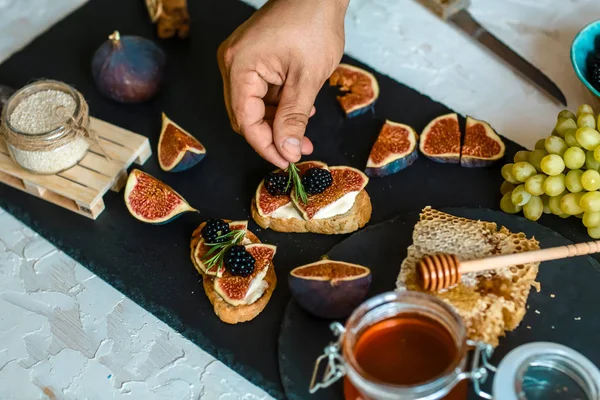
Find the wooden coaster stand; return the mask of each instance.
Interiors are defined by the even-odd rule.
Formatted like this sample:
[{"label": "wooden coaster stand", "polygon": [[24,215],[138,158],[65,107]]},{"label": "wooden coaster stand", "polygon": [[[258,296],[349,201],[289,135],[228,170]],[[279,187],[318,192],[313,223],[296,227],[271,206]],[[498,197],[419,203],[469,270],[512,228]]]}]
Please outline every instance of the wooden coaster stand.
[{"label": "wooden coaster stand", "polygon": [[90,118],[90,129],[94,130],[99,138],[102,148],[111,159],[106,159],[96,145],[92,145],[85,156],[78,164],[67,170],[53,175],[40,175],[31,173],[24,170],[12,160],[5,142],[0,137],[0,182],[36,196],[50,202],[95,220],[105,208],[103,197],[109,190],[117,192],[123,188],[127,179],[127,169],[134,163],[141,165],[145,163],[152,153],[148,138],[95,118]]}]

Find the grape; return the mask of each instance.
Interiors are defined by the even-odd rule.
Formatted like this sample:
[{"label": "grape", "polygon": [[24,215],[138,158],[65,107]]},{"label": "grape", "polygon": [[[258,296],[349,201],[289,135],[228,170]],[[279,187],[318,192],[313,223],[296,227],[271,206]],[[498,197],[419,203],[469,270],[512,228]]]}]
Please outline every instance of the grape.
[{"label": "grape", "polygon": [[591,238],[596,239],[600,239],[600,227],[595,227],[593,228],[588,228],[588,234]]},{"label": "grape", "polygon": [[576,170],[571,170],[566,174],[565,181],[565,185],[568,191],[572,193],[577,193],[583,190],[583,187],[581,183],[581,177],[583,174],[583,170],[574,169]]},{"label": "grape", "polygon": [[535,145],[535,149],[540,149],[545,150],[545,138],[542,138],[537,141]]},{"label": "grape", "polygon": [[576,129],[569,129],[566,133],[564,139],[566,143],[569,147],[581,147],[581,146],[578,141],[577,143],[576,134]]},{"label": "grape", "polygon": [[552,213],[549,206],[549,202],[550,198],[548,195],[545,194],[539,197],[542,199],[543,205],[543,213],[546,214],[550,214]]},{"label": "grape", "polygon": [[600,189],[600,173],[595,170],[587,170],[582,174],[581,179],[581,183],[584,189],[588,191],[594,191]]},{"label": "grape", "polygon": [[557,119],[564,118],[573,119],[571,120],[576,120],[577,117],[571,111],[567,110],[563,110],[558,114]]},{"label": "grape", "polygon": [[553,196],[549,197],[548,206],[553,215],[562,215],[563,213],[560,207],[560,202],[562,198],[563,194],[559,194],[561,195]]},{"label": "grape", "polygon": [[500,193],[503,195],[507,193],[513,191],[516,186],[516,185],[506,181],[503,181],[500,188]]},{"label": "grape", "polygon": [[594,191],[585,193],[584,193],[580,200],[580,207],[586,212],[600,212],[600,192]]},{"label": "grape", "polygon": [[559,118],[556,123],[555,128],[554,128],[560,137],[564,138],[568,130],[573,129],[577,129],[577,124],[575,120],[574,119],[566,118]]},{"label": "grape", "polygon": [[531,151],[528,158],[529,163],[533,165],[539,173],[540,171],[541,173],[541,167],[540,165],[542,158],[549,154],[544,150],[540,149],[536,149],[532,151]]},{"label": "grape", "polygon": [[522,206],[526,204],[530,199],[531,198],[531,194],[526,191],[524,185],[522,184],[520,185],[519,185],[512,191],[511,196],[511,200],[514,205],[518,206]]},{"label": "grape", "polygon": [[575,215],[574,216],[575,218],[582,219],[584,214],[583,212]]},{"label": "grape", "polygon": [[599,227],[600,225],[600,212],[584,212],[582,221],[584,226],[588,228],[592,228]]},{"label": "grape", "polygon": [[600,146],[593,151],[593,153],[594,159],[599,162],[600,162]]},{"label": "grape", "polygon": [[594,110],[593,109],[590,105],[584,104],[582,104],[578,109],[576,115],[578,117],[583,114],[594,114]]},{"label": "grape", "polygon": [[559,175],[547,177],[543,184],[544,193],[550,196],[556,196],[564,192],[566,187],[565,186],[565,174],[559,174]]},{"label": "grape", "polygon": [[580,200],[584,193],[568,193],[563,196],[560,201],[560,207],[563,213],[571,215],[576,215],[582,213],[584,210],[580,206]]},{"label": "grape", "polygon": [[525,183],[525,188],[531,195],[538,196],[544,194],[543,184],[546,178],[546,174],[538,174],[528,178]]},{"label": "grape", "polygon": [[566,167],[570,169],[579,169],[585,165],[586,155],[582,149],[578,147],[570,147],[563,153],[563,159]]},{"label": "grape", "polygon": [[585,165],[588,170],[596,170],[600,169],[600,162],[595,159],[594,157],[594,153],[593,151],[590,151],[586,152],[586,163]]},{"label": "grape", "polygon": [[593,114],[582,114],[578,117],[577,122],[577,126],[580,127],[585,127],[592,128],[592,129],[596,128],[596,123],[595,118]]},{"label": "grape", "polygon": [[542,200],[539,196],[532,196],[528,202],[523,207],[524,216],[528,219],[533,221],[537,221],[541,216],[543,212],[544,208]]},{"label": "grape", "polygon": [[600,133],[594,129],[586,127],[583,127],[576,130],[576,139],[581,145],[581,146],[587,150],[593,150],[600,145]]},{"label": "grape", "polygon": [[508,163],[502,167],[501,172],[503,178],[510,183],[516,184],[520,183],[512,174],[512,168],[514,164],[510,163]]},{"label": "grape", "polygon": [[514,214],[520,212],[522,208],[521,206],[515,206],[512,202],[511,198],[512,192],[507,192],[509,193],[504,194],[500,202],[500,209],[505,212],[510,214]]},{"label": "grape", "polygon": [[527,162],[523,161],[513,164],[512,171],[511,169],[512,176],[520,182],[524,182],[530,177],[536,174],[536,170],[534,166]]},{"label": "grape", "polygon": [[550,154],[542,158],[540,165],[542,171],[548,175],[553,176],[557,175],[563,172],[564,168],[565,168],[565,164],[563,160],[559,155],[554,154]]},{"label": "grape", "polygon": [[562,156],[564,152],[568,149],[566,142],[561,138],[557,136],[548,136],[545,141],[545,147],[546,151],[550,154],[557,154]]},{"label": "grape", "polygon": [[516,163],[524,161],[528,161],[528,156],[529,158],[530,151],[522,150],[520,151],[519,151],[515,154],[513,159],[514,163]]}]

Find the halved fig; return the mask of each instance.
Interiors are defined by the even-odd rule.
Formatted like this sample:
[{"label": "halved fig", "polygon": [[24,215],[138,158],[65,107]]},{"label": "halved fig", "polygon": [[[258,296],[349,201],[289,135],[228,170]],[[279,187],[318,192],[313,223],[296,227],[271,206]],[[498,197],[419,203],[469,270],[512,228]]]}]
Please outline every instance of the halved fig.
[{"label": "halved fig", "polygon": [[162,126],[158,144],[158,157],[160,166],[164,171],[177,172],[186,170],[192,167],[202,160],[206,154],[206,149],[198,140],[170,119],[163,113],[162,116]]},{"label": "halved fig", "polygon": [[[192,235],[192,252],[191,256],[193,262],[196,267],[202,274],[214,276],[222,276],[224,270],[215,268],[208,270],[202,260],[206,253],[209,251],[210,247],[206,246],[201,233],[206,223],[204,221],[194,232]],[[260,240],[251,232],[247,229],[248,225],[248,221],[227,221],[231,231],[236,230],[244,230],[246,233],[242,244],[260,243]]]},{"label": "halved fig", "polygon": [[359,192],[363,190],[368,183],[369,179],[364,173],[354,168],[343,166],[337,166],[335,167],[328,167],[333,179],[333,183],[326,190],[319,194],[308,196],[308,202],[305,204],[294,196],[294,190],[293,188],[291,197],[294,204],[305,220],[312,219],[321,210],[343,197],[343,196],[352,192]]},{"label": "halved fig", "polygon": [[247,277],[235,276],[225,270],[222,276],[214,279],[214,290],[222,297],[224,301],[233,306],[248,305],[257,301],[263,294],[269,285],[264,279],[269,268],[272,267],[272,260],[276,252],[276,246],[258,243],[245,246],[247,251],[255,258],[255,268],[253,273]]},{"label": "halved fig", "polygon": [[461,152],[461,157],[460,164],[464,167],[484,167],[489,166],[495,163],[499,160],[503,158],[505,151],[505,145],[502,140],[491,127],[487,122],[474,119],[475,118],[467,117],[465,134]]},{"label": "halved fig", "polygon": [[189,205],[185,199],[168,185],[148,174],[134,168],[130,174],[127,181],[124,198],[127,207],[132,216],[143,222],[154,224],[163,224],[173,220],[185,212],[197,211]]},{"label": "halved fig", "polygon": [[329,319],[337,319],[346,317],[351,314],[353,310],[361,304],[367,295],[372,278],[370,269],[360,265],[327,259],[295,268],[290,273],[288,280],[292,295],[298,304],[308,312],[318,317]]},{"label": "halved fig", "polygon": [[461,134],[459,127],[457,114],[453,113],[438,117],[433,120],[426,126],[421,135],[419,147],[421,152],[427,157],[434,161],[441,163],[454,163],[458,164],[460,162]]},{"label": "halved fig", "polygon": [[348,118],[351,118],[373,109],[376,101],[379,95],[379,87],[376,78],[370,73],[362,69],[346,64],[340,64],[329,78],[329,82],[331,86],[338,86],[345,94],[336,97],[338,101]]},{"label": "halved fig", "polygon": [[[288,195],[272,196],[267,190],[264,185],[264,180],[260,182],[260,183],[255,194],[255,200],[258,212],[262,216],[268,216],[279,208],[284,206],[291,202],[291,197]],[[308,169],[317,167],[318,168],[328,168],[326,164],[318,161],[308,161],[302,162],[296,164],[299,170],[299,175],[302,176]],[[279,169],[273,172],[278,173],[283,171]]]},{"label": "halved fig", "polygon": [[383,126],[375,143],[371,151],[365,170],[366,175],[370,177],[384,177],[398,172],[410,166],[418,157],[418,152],[417,148],[418,136],[412,127],[402,124],[387,120]]}]

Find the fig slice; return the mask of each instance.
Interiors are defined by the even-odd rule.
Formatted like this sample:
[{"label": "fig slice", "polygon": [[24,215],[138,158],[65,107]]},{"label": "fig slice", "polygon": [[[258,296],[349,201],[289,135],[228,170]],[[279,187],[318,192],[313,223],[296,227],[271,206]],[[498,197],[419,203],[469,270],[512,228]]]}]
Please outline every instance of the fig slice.
[{"label": "fig slice", "polygon": [[[208,271],[202,259],[209,250],[211,248],[206,245],[201,233],[206,223],[204,221],[194,232],[192,236],[192,252],[191,256],[194,264],[201,274],[213,276],[222,276],[223,272],[223,269],[218,269],[214,268]],[[253,233],[248,230],[248,221],[227,221],[231,231],[236,230],[242,230],[246,231],[242,244],[260,243],[260,241]]]},{"label": "fig slice", "polygon": [[372,149],[365,170],[366,175],[370,177],[384,177],[398,172],[413,164],[418,157],[418,152],[417,148],[418,136],[412,127],[407,125],[387,120],[384,124]]},{"label": "fig slice", "polygon": [[475,118],[467,117],[465,134],[461,152],[461,157],[460,164],[464,167],[486,167],[492,165],[504,157],[505,150],[505,145],[501,138],[496,133],[487,122],[474,119]]},{"label": "fig slice", "polygon": [[326,259],[317,262],[297,267],[290,272],[288,279],[292,295],[298,304],[308,312],[318,317],[329,319],[335,319],[347,317],[357,307],[363,302],[367,295],[372,278],[370,269],[361,265]]},{"label": "fig slice", "polygon": [[143,222],[154,224],[163,224],[171,221],[185,212],[198,211],[189,205],[185,199],[168,185],[148,174],[134,168],[131,172],[128,178],[124,196],[126,205],[131,215]]},{"label": "fig slice", "polygon": [[422,153],[431,160],[441,163],[453,163],[458,164],[460,161],[461,135],[459,127],[457,114],[453,113],[440,116],[431,121],[425,128],[421,134],[419,146]]},{"label": "fig slice", "polygon": [[269,285],[264,279],[269,269],[272,265],[272,260],[276,252],[276,246],[259,243],[246,245],[246,250],[255,258],[255,268],[253,273],[246,277],[237,276],[231,275],[226,269],[222,276],[214,279],[214,290],[222,297],[224,301],[233,306],[248,305],[257,301],[263,294]]},{"label": "fig slice", "polygon": [[347,64],[340,64],[329,78],[329,85],[339,87],[341,91],[346,92],[342,95],[337,97],[338,101],[345,113],[347,118],[351,118],[373,109],[376,101],[379,95],[379,87],[376,78],[370,73],[357,67]]},{"label": "fig slice", "polygon": [[158,144],[158,158],[160,166],[164,171],[171,172],[177,172],[186,170],[192,167],[202,160],[206,154],[206,149],[198,140],[170,119],[163,112],[162,117],[162,126]]},{"label": "fig slice", "polygon": [[292,201],[305,220],[312,219],[321,210],[340,199],[347,194],[354,192],[360,192],[367,186],[369,179],[364,173],[354,168],[343,166],[337,166],[335,167],[329,167],[333,180],[332,184],[326,190],[319,194],[308,196],[308,201],[305,205],[300,199],[296,199],[294,195],[294,189],[292,189]]},{"label": "fig slice", "polygon": [[[274,196],[270,194],[264,186],[264,180],[262,180],[259,185],[255,194],[255,201],[259,215],[265,217],[270,215],[277,209],[291,203],[291,197],[288,195]],[[302,162],[296,164],[299,170],[299,175],[302,176],[308,169],[317,167],[318,168],[328,168],[325,163],[317,161],[308,161]],[[273,172],[278,173],[284,172],[280,169]]]}]

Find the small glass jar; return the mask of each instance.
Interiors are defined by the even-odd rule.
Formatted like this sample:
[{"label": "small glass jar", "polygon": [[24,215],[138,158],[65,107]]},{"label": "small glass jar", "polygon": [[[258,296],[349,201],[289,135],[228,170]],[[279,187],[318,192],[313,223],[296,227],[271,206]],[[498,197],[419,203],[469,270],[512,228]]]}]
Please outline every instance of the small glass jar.
[{"label": "small glass jar", "polygon": [[[345,400],[466,400],[468,390],[468,380],[472,381],[475,392],[483,399],[514,400],[565,400],[569,399],[600,400],[600,371],[586,358],[569,348],[552,343],[534,343],[518,347],[508,354],[497,369],[489,363],[494,347],[484,343],[466,340],[466,329],[460,317],[448,304],[431,295],[409,291],[385,292],[366,301],[354,311],[344,326],[336,322],[330,327],[339,340],[325,347],[325,353],[317,359],[309,391],[313,393],[345,377],[344,388]],[[496,373],[493,385],[493,396],[480,389],[491,371]],[[469,363],[467,361],[470,349],[474,350]],[[561,390],[563,397],[558,397],[557,388]],[[377,340],[383,348],[377,351]],[[324,370],[322,378],[317,377]],[[396,336],[388,336],[395,331]],[[325,370],[321,365],[325,361]]]},{"label": "small glass jar", "polygon": [[[62,82],[49,80],[44,80],[27,85],[13,94],[8,101],[1,114],[2,126],[2,132],[12,159],[25,170],[38,174],[54,174],[69,169],[78,163],[86,154],[89,147],[89,142],[85,134],[89,126],[89,112],[82,95],[72,87]],[[42,91],[63,92],[72,98],[74,102],[74,110],[72,114],[65,113],[61,104],[57,104],[55,111],[65,121],[60,121],[49,130],[28,132],[23,128],[18,129],[11,121],[11,117],[19,104],[31,96]],[[27,113],[31,121],[35,121],[36,117],[35,112]]]}]

